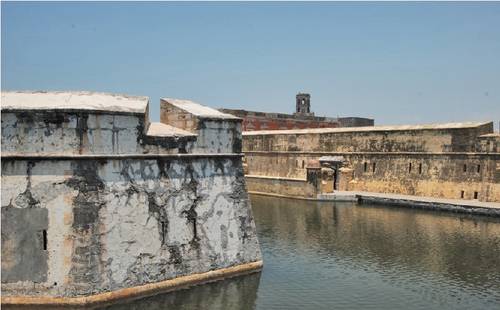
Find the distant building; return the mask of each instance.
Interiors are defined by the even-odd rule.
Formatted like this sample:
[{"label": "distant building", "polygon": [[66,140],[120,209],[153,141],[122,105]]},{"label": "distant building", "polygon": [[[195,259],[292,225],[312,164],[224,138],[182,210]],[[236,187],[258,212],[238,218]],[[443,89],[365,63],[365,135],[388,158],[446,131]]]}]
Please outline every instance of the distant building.
[{"label": "distant building", "polygon": [[340,117],[335,118],[314,116],[314,114],[311,110],[311,98],[310,94],[304,93],[298,93],[296,96],[296,109],[294,114],[272,113],[252,111],[232,109],[220,109],[221,112],[231,114],[243,119],[243,131],[268,130],[306,129],[311,128],[328,128],[351,127],[374,126],[374,120],[369,118],[355,117]]},{"label": "distant building", "polygon": [[310,112],[310,94],[304,93],[298,93],[296,96],[296,112],[293,114],[296,116],[314,116],[314,113]]}]

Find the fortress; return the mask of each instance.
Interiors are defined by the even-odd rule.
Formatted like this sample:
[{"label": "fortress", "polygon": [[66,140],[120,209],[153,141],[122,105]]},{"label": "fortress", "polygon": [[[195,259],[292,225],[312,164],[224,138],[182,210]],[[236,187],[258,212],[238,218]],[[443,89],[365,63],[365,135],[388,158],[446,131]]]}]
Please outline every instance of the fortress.
[{"label": "fortress", "polygon": [[487,202],[500,202],[500,135],[493,133],[493,122],[485,123],[457,123],[433,125],[399,126],[379,126],[371,127],[274,131],[255,131],[243,133],[243,149],[245,154],[247,180],[249,191],[254,192],[272,193],[294,197],[315,198],[319,195],[339,191],[361,191],[381,193],[390,193],[451,199],[476,200]]},{"label": "fortress", "polygon": [[228,109],[219,109],[219,111],[233,115],[243,119],[243,131],[274,130],[307,129],[305,128],[328,128],[349,127],[374,126],[374,120],[369,118],[355,117],[340,117],[336,118],[315,116],[311,109],[311,94],[301,93],[296,94],[296,109],[294,114],[273,113]]},{"label": "fortress", "polygon": [[262,261],[243,173],[241,147],[241,119],[185,100],[161,99],[161,123],[149,123],[149,98],[86,92],[2,92],[2,176],[1,180],[2,190],[2,305],[28,305],[53,307],[59,305],[85,306],[150,295],[188,285],[260,270]]},{"label": "fortress", "polygon": [[358,192],[394,194],[441,199],[452,199],[451,204],[483,205],[474,202],[500,203],[500,134],[493,132],[493,122],[476,123],[472,122],[426,125],[383,126],[371,126],[363,119],[363,127],[351,127],[347,125],[324,126],[334,128],[321,128],[315,120],[304,120],[311,116],[309,95],[297,94],[296,114],[304,118],[303,129],[276,130],[284,126],[275,126],[266,130],[255,130],[255,125],[243,132],[243,151],[245,155],[245,171],[249,192],[259,194],[308,199],[335,200],[340,197],[334,193],[351,192],[353,197]]},{"label": "fortress", "polygon": [[[418,204],[451,206],[453,211],[500,215],[500,135],[493,132],[493,122],[473,122],[427,125],[373,126],[373,119],[355,119],[342,125],[341,121],[316,118],[310,110],[310,96],[297,94],[296,113],[288,118],[264,116],[268,130],[248,130],[242,133],[242,119],[186,100],[163,98],[160,103],[160,123],[149,122],[149,98],[86,92],[2,92],[2,179],[2,306],[91,306],[147,296],[190,285],[257,271],[262,268],[262,259],[247,191],[256,194],[315,200],[338,200],[347,194],[376,202],[406,204],[383,194],[409,195]],[[283,127],[305,127],[301,129],[279,130]],[[247,126],[253,122],[250,118],[244,120]]]}]

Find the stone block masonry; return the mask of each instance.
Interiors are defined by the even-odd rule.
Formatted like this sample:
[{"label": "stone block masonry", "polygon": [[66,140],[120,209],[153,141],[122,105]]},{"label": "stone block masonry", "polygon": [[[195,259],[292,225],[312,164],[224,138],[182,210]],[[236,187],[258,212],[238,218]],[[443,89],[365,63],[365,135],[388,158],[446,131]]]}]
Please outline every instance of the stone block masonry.
[{"label": "stone block masonry", "polygon": [[186,101],[162,100],[161,106],[175,105],[176,109],[168,112],[169,117],[190,118],[194,126],[162,118],[162,123],[148,123],[148,98],[83,92],[3,92],[2,100],[2,304],[86,304],[129,294],[144,295],[161,292],[160,286],[172,289],[172,285],[207,281],[228,275],[259,270],[262,264],[260,251],[245,183],[241,157],[241,119]]},{"label": "stone block masonry", "polygon": [[[245,156],[245,169],[249,186],[249,191],[303,198],[313,198],[336,191],[359,191],[398,194],[451,199],[490,202],[500,202],[500,153],[496,152],[498,135],[493,133],[493,126],[492,122],[478,123],[471,122],[430,125],[398,126],[384,126],[349,128],[333,128],[300,130],[258,131],[243,132],[243,149]],[[297,191],[301,187],[305,188],[303,192]],[[317,184],[313,190],[311,184]]]}]

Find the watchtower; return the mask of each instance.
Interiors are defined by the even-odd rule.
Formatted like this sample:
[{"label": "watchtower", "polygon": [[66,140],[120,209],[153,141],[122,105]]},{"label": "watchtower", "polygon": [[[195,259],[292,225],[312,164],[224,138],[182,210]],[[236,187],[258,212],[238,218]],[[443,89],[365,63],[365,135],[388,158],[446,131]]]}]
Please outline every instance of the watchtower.
[{"label": "watchtower", "polygon": [[315,114],[310,111],[310,94],[306,93],[298,93],[296,96],[296,111],[293,115],[300,116],[315,116],[313,115]]}]

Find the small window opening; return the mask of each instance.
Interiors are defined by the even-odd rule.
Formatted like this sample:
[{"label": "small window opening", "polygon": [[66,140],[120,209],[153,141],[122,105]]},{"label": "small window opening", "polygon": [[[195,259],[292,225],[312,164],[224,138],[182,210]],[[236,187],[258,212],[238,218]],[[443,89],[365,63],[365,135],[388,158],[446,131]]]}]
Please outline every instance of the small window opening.
[{"label": "small window opening", "polygon": [[463,199],[465,195],[465,193],[462,189],[461,194],[461,198]]},{"label": "small window opening", "polygon": [[166,242],[166,235],[167,225],[165,221],[161,221],[161,230],[162,234],[161,239],[161,243],[163,246]]},{"label": "small window opening", "polygon": [[43,250],[47,250],[47,246],[48,242],[47,237],[47,231],[45,230],[42,231],[43,239]]},{"label": "small window opening", "polygon": [[302,170],[305,166],[305,162],[306,161],[302,160]]},{"label": "small window opening", "polygon": [[411,173],[412,169],[412,163],[409,163],[409,165],[408,172]]},{"label": "small window opening", "polygon": [[478,164],[477,167],[477,172],[480,173],[481,169],[481,165]]},{"label": "small window opening", "polygon": [[367,167],[368,165],[366,161],[364,164],[364,172],[367,172]]},{"label": "small window opening", "polygon": [[373,173],[375,172],[376,168],[376,164],[375,161],[372,165],[372,169]]},{"label": "small window opening", "polygon": [[474,199],[478,199],[478,193],[476,190],[474,193]]},{"label": "small window opening", "polygon": [[467,170],[467,166],[465,163],[463,166],[463,172],[466,172]]},{"label": "small window opening", "polygon": [[422,174],[422,164],[420,163],[418,168],[419,174]]}]

